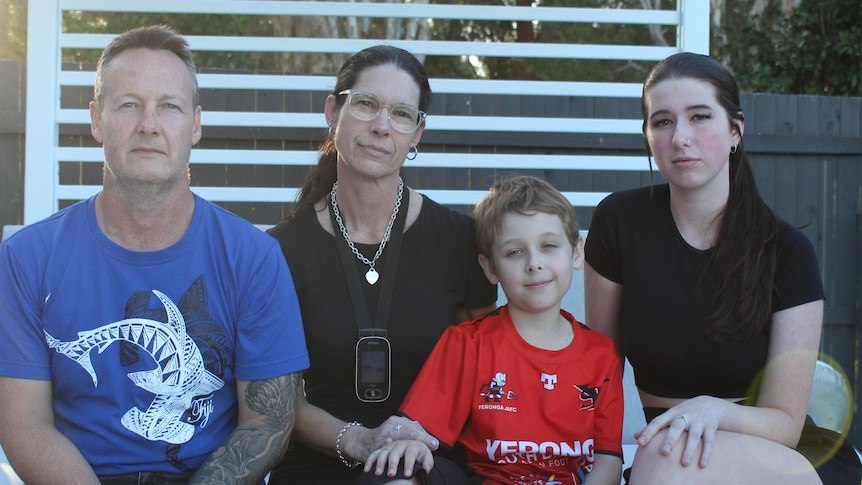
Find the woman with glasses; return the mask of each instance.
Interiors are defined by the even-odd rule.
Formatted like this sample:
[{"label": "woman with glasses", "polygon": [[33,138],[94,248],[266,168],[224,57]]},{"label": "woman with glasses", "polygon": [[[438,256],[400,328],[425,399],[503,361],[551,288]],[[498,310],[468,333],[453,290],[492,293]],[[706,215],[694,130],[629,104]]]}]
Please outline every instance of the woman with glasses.
[{"label": "woman with glasses", "polygon": [[418,155],[418,147],[432,93],[423,67],[413,55],[403,49],[383,45],[370,47],[350,57],[343,65],[324,107],[329,130],[320,148],[319,164],[304,183],[298,202],[286,220],[269,231],[280,243],[296,284],[311,362],[298,403],[293,445],[271,476],[271,484],[431,483],[456,484],[467,481],[459,467],[442,456],[414,463],[416,457],[406,457],[395,478],[364,472],[362,464],[373,451],[400,438],[421,438],[434,450],[439,444],[416,423],[394,414],[444,328],[493,309],[498,292],[485,278],[478,263],[473,222],[468,216],[443,207],[407,186],[401,176],[401,166]]}]

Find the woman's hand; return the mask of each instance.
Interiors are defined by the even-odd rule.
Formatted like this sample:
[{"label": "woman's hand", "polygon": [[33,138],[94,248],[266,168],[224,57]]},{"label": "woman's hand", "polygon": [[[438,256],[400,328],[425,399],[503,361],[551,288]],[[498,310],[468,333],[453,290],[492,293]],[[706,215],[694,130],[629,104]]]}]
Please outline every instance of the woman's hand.
[{"label": "woman's hand", "polygon": [[698,462],[701,469],[706,467],[713,449],[716,430],[718,429],[724,415],[734,404],[725,400],[708,396],[698,396],[678,404],[655,418],[642,430],[635,434],[639,446],[646,446],[662,429],[667,428],[665,440],[660,449],[661,453],[666,456],[672,452],[673,448],[685,431],[685,447],[681,456],[681,466],[687,466],[692,463],[698,445],[702,442],[701,456]]},{"label": "woman's hand", "polygon": [[376,450],[369,455],[364,467],[364,471],[368,472],[374,469],[374,473],[379,476],[385,473],[389,477],[396,477],[399,464],[403,458],[404,466],[404,476],[408,478],[413,477],[414,466],[419,463],[426,472],[431,472],[434,462],[432,450],[422,441],[410,439],[408,440],[396,440]]}]

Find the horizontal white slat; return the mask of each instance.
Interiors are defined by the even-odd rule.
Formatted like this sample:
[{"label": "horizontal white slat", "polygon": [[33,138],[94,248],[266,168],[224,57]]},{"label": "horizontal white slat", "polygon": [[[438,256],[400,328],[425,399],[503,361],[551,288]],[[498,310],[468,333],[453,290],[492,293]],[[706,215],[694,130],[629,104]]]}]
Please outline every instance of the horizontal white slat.
[{"label": "horizontal white slat", "polygon": [[[415,159],[406,162],[406,167],[441,168],[462,168],[516,170],[595,170],[618,171],[649,171],[650,164],[645,156],[564,155],[544,154],[500,154],[478,153],[423,153]],[[314,166],[317,162],[319,152],[311,150],[251,150],[229,149],[202,149],[194,148],[191,153],[191,163],[196,164],[273,165],[300,166]],[[87,162],[100,163],[104,160],[102,149],[98,147],[62,147],[57,150],[58,160],[62,162]]]},{"label": "horizontal white slat", "polygon": [[[308,166],[316,164],[319,152],[311,150],[255,150],[233,149],[208,149],[192,148],[190,162],[194,164],[224,164],[247,165],[269,165]],[[58,161],[62,163],[70,162],[99,163],[104,162],[104,155],[101,147],[59,147],[56,152]]]},{"label": "horizontal white slat", "polygon": [[82,200],[96,194],[103,189],[101,185],[65,185],[57,184],[54,190],[55,200]]},{"label": "horizontal white slat", "polygon": [[[680,20],[677,10],[655,10],[588,8],[524,7],[485,5],[432,5],[417,3],[320,2],[308,1],[239,1],[212,0],[204,1],[147,0],[147,10],[169,13],[205,13],[242,15],[341,16],[395,18],[419,18],[529,21],[598,23],[612,23],[674,25]],[[60,10],[76,10],[130,12],[140,11],[141,7],[135,2],[126,2],[114,0],[60,0]]]},{"label": "horizontal white slat", "polygon": [[[449,205],[473,205],[487,195],[487,191],[468,191],[446,190],[431,190],[421,189],[419,191],[439,203]],[[563,194],[573,206],[584,207],[594,207],[610,193],[605,192],[563,192]]]},{"label": "horizontal white slat", "polygon": [[[300,188],[232,187],[217,187],[193,186],[191,190],[206,199],[219,202],[273,202],[278,203],[295,201]],[[57,200],[81,200],[96,194],[103,189],[101,185],[58,185],[56,191]]]},{"label": "horizontal white slat", "polygon": [[642,83],[586,82],[537,81],[487,80],[468,80],[433,78],[429,80],[433,93],[455,93],[478,94],[559,96],[583,96],[640,98],[642,93]]},{"label": "horizontal white slat", "polygon": [[[658,61],[678,51],[677,47],[655,46],[529,43],[509,42],[479,42],[457,41],[353,39],[332,39],[310,38],[195,36],[188,34],[187,39],[192,50],[199,51],[240,52],[352,53],[383,42],[406,49],[416,55],[467,56],[567,59],[595,59],[645,61]],[[59,35],[60,48],[93,49],[103,49],[115,36],[111,34],[83,34],[68,33]]]},{"label": "horizontal white slat", "polygon": [[[449,93],[511,95],[624,97],[637,98],[641,97],[642,83],[535,81],[523,81],[501,80],[430,78],[430,83],[433,93],[445,94]],[[259,74],[226,74],[203,73],[198,75],[199,87],[203,89],[242,89],[283,90],[287,91],[300,90],[331,92],[337,79],[333,76],[314,76]],[[59,85],[91,87],[95,84],[95,72],[59,71]]]},{"label": "horizontal white slat", "polygon": [[[257,187],[253,188],[235,187],[217,187],[195,186],[191,190],[205,199],[217,202],[249,202],[290,203],[296,200],[300,188],[275,188]],[[474,205],[488,193],[484,190],[443,190],[421,189],[419,191],[439,203],[446,205]],[[56,195],[58,200],[81,200],[96,194],[101,190],[102,186],[90,185],[57,185]],[[594,207],[610,193],[604,192],[562,192],[572,205],[580,207]]]},{"label": "horizontal white slat", "polygon": [[538,154],[502,154],[468,153],[422,153],[414,160],[405,162],[407,167],[422,167],[433,168],[437,167],[513,170],[575,170],[630,171],[649,171],[651,163],[643,156],[566,155]]},{"label": "horizontal white slat", "polygon": [[556,133],[589,133],[612,134],[640,134],[642,130],[642,121],[633,119],[558,118],[524,117],[490,116],[429,116],[426,129],[439,130],[509,132]]},{"label": "horizontal white slat", "polygon": [[[254,89],[281,90],[289,91],[296,90],[323,91],[331,91],[335,83],[335,76],[292,75],[265,74],[217,73],[198,73],[198,81],[200,89],[241,89],[245,90]],[[71,71],[60,71],[58,79],[61,86],[80,86],[92,88],[95,83],[95,71]]]},{"label": "horizontal white slat", "polygon": [[[293,128],[326,128],[324,117],[322,113],[285,113],[263,112],[233,112],[203,111],[201,119],[202,126],[254,127]],[[80,109],[60,109],[57,115],[57,122],[63,124],[90,124],[89,110]]]},{"label": "horizontal white slat", "polygon": [[[206,199],[219,202],[273,202],[278,203],[295,201],[299,188],[274,188],[256,187],[252,188],[242,187],[216,187],[194,186],[191,190]],[[102,186],[94,185],[57,185],[56,195],[58,200],[81,200],[96,194],[102,190]]]},{"label": "horizontal white slat", "polygon": [[[637,119],[554,118],[532,117],[481,116],[428,116],[425,129],[478,132],[588,133],[611,134],[640,134],[642,129],[642,121]],[[326,128],[324,116],[319,113],[226,112],[213,111],[203,111],[201,119],[202,126],[292,128]],[[70,110],[65,109],[58,112],[57,121],[62,124],[90,124],[89,111],[81,109]]]},{"label": "horizontal white slat", "polygon": [[219,187],[212,187],[196,186],[191,189],[203,198],[214,201],[223,202],[272,202],[276,203],[291,202],[296,201],[299,188],[280,188],[258,187],[253,188]]}]

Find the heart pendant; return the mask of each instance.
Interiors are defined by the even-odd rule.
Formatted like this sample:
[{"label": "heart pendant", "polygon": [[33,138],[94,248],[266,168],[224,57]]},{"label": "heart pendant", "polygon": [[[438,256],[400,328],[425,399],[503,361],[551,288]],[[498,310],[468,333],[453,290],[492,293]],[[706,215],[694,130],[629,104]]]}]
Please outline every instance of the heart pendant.
[{"label": "heart pendant", "polygon": [[379,278],[379,273],[374,269],[372,268],[368,270],[368,271],[365,275],[366,280],[369,284],[373,285],[377,282]]}]

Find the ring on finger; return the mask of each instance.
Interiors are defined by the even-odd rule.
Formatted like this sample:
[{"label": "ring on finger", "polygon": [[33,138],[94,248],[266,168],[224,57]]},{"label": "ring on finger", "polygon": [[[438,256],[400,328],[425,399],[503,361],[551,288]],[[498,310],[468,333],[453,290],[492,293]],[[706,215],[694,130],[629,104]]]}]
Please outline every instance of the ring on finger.
[{"label": "ring on finger", "polygon": [[393,430],[395,431],[393,432],[398,432],[404,427],[400,424],[396,425],[395,425]]},{"label": "ring on finger", "polygon": [[684,422],[684,427],[686,427],[688,426],[688,422],[686,417],[684,416],[686,415],[679,415],[675,418],[673,419],[681,418]]}]

